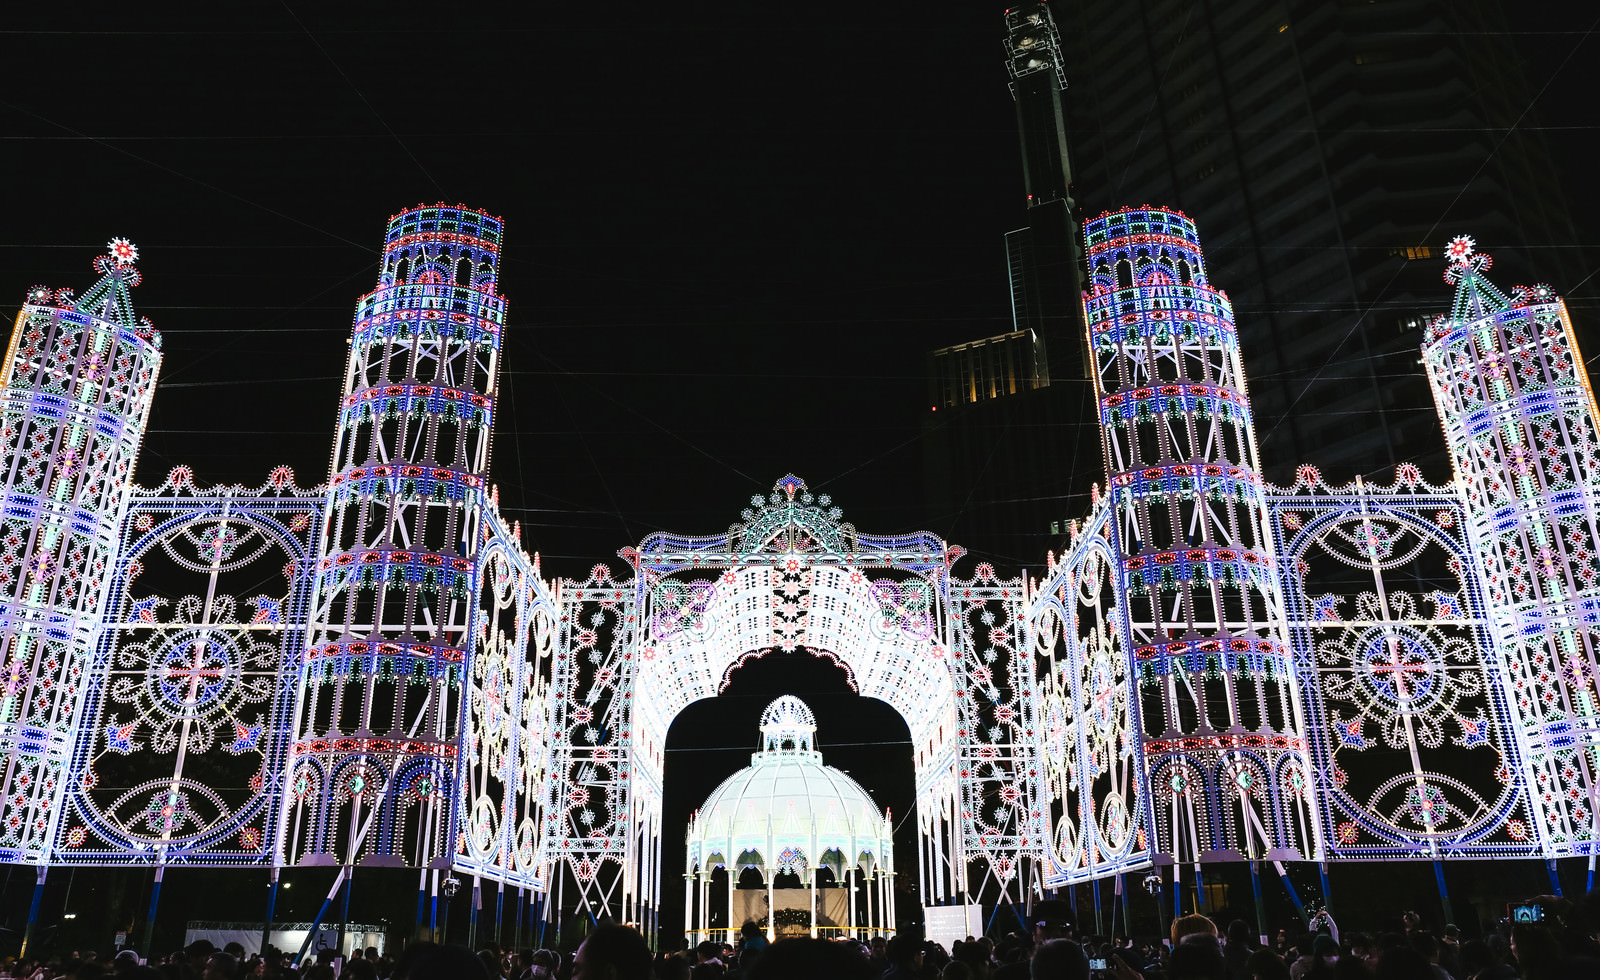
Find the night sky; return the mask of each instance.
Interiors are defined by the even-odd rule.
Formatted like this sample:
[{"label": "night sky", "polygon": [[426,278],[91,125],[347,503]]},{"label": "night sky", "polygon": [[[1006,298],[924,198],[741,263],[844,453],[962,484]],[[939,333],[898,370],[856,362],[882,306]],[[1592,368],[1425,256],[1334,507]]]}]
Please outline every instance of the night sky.
[{"label": "night sky", "polygon": [[[374,288],[387,216],[420,202],[463,202],[506,218],[500,286],[509,303],[493,468],[502,506],[550,574],[577,575],[657,529],[714,534],[788,471],[830,494],[862,531],[941,530],[921,502],[925,351],[1011,329],[1002,235],[1026,222],[999,3],[435,5],[428,7],[293,3],[105,7],[8,10],[0,133],[6,150],[0,291],[8,316],[33,283],[86,289],[108,238],[125,235],[141,249],[135,304],[163,333],[166,358],[137,477],[148,486],[183,462],[202,483],[261,483],[272,465],[290,463],[306,487],[324,481],[356,297]],[[782,689],[819,692],[820,741],[851,768],[850,744],[906,738],[892,710],[851,712],[848,693],[818,665],[790,674],[768,666],[739,678],[727,704],[698,705],[674,731],[673,749],[718,748],[669,758],[669,806],[687,806],[745,760],[760,708]],[[1576,5],[1528,13],[1515,39],[1537,87],[1550,81],[1533,114],[1565,155],[1580,232],[1591,236],[1597,209],[1581,156],[1595,147],[1584,53],[1553,74],[1594,17]],[[905,815],[910,797],[909,749],[893,747],[895,764],[860,746],[876,797]],[[1059,488],[1068,514],[1086,509],[1088,485]],[[1555,286],[1575,299],[1594,296],[1599,280]],[[668,827],[669,862],[682,833]]]}]

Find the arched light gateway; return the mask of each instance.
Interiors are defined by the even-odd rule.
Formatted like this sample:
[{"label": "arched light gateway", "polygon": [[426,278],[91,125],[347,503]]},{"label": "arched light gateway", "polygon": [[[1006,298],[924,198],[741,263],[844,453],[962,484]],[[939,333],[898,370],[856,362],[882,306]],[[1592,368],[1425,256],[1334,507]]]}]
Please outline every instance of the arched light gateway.
[{"label": "arched light gateway", "polygon": [[[554,729],[562,740],[545,831],[557,872],[548,880],[558,908],[574,904],[562,890],[576,887],[583,905],[654,928],[659,908],[664,746],[671,723],[687,706],[723,691],[733,670],[751,658],[807,651],[841,665],[857,693],[892,705],[906,722],[912,740],[918,828],[916,898],[930,903],[981,892],[1022,900],[1023,858],[1040,850],[1045,814],[1033,803],[1039,778],[1033,717],[1036,686],[1024,636],[1024,581],[998,580],[985,564],[970,581],[951,578],[950,566],[962,553],[932,534],[870,535],[843,521],[839,507],[787,475],[767,495],[755,497],[726,534],[698,537],[657,532],[621,554],[635,567],[632,580],[618,582],[606,566],[597,566],[587,581],[564,589],[554,690],[569,692],[555,704]],[[700,867],[766,867],[779,856],[730,844],[700,857]],[[892,874],[886,843],[873,849],[866,874]],[[860,849],[833,857],[838,877],[863,857]],[[886,924],[894,902],[886,890],[875,914]],[[802,865],[812,869],[824,860],[812,846]],[[781,710],[810,717],[797,702]]]},{"label": "arched light gateway", "polygon": [[[712,896],[711,873],[717,866],[727,869],[726,933],[731,944],[744,922],[764,922],[768,939],[776,939],[786,910],[802,911],[803,930],[813,937],[880,934],[894,922],[892,825],[888,811],[880,811],[867,792],[846,774],[823,763],[822,754],[814,749],[815,718],[809,707],[796,697],[784,695],[767,707],[760,722],[764,748],[752,755],[750,765],[729,777],[713,791],[689,821],[686,850],[686,915],[698,940],[711,938],[711,905],[723,896]],[[740,873],[748,867],[761,872],[765,890],[736,889]],[[777,890],[776,879],[784,872],[797,874],[805,888]],[[823,889],[822,870],[830,871],[835,888]]]}]

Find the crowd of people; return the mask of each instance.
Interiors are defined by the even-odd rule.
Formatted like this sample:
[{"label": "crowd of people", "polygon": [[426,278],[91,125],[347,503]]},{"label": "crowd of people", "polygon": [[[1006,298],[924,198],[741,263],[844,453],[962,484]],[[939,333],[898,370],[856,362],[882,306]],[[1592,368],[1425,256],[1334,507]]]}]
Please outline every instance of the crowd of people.
[{"label": "crowd of people", "polygon": [[591,930],[570,955],[551,949],[510,950],[491,944],[479,950],[424,942],[410,944],[396,957],[370,948],[347,962],[327,950],[296,965],[274,948],[248,957],[236,943],[219,950],[203,939],[158,961],[144,963],[130,950],[103,961],[92,952],[47,962],[0,961],[0,977],[21,980],[445,980],[961,980],[1549,980],[1600,976],[1600,894],[1599,890],[1578,903],[1546,895],[1527,904],[1529,921],[1504,921],[1481,938],[1464,940],[1453,924],[1429,931],[1414,912],[1384,930],[1341,934],[1331,915],[1320,911],[1305,930],[1279,929],[1273,942],[1262,943],[1245,922],[1235,920],[1223,931],[1205,915],[1185,915],[1172,922],[1166,941],[1080,935],[1067,904],[1048,900],[1034,906],[1030,933],[1013,932],[998,938],[969,936],[948,949],[910,933],[870,941],[788,938],[770,944],[761,929],[747,923],[737,944],[706,941],[668,953],[653,953],[643,935],[627,925],[604,923]]}]

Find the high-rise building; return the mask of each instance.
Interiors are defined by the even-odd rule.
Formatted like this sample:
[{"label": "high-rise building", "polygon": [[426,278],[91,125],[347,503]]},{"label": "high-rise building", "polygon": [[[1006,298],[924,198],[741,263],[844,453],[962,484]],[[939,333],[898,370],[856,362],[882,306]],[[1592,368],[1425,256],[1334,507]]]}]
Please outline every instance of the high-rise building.
[{"label": "high-rise building", "polygon": [[1553,164],[1525,113],[1535,100],[1505,39],[1506,15],[1495,5],[1406,0],[1372,3],[1248,0],[1228,3],[1150,0],[1119,4],[1058,0],[1052,6],[1068,66],[1065,107],[1079,205],[1086,215],[1149,201],[1181,209],[1207,230],[1213,278],[1230,285],[1249,370],[1265,472],[1281,482],[1298,462],[1313,461],[1333,479],[1390,471],[1397,462],[1415,461],[1436,480],[1449,471],[1436,413],[1415,363],[1421,328],[1438,309],[1438,262],[1444,242],[1467,230],[1495,251],[1513,281],[1536,275],[1568,287],[1580,277],[1566,267],[1571,251],[1538,248],[1576,238],[1560,197]]},{"label": "high-rise building", "polygon": [[930,413],[925,422],[927,521],[977,553],[1019,563],[1029,560],[1072,511],[1065,494],[1087,492],[1086,482],[1073,477],[1093,472],[1093,394],[1088,380],[1082,297],[1082,252],[1075,214],[1063,92],[1066,80],[1059,37],[1049,9],[1037,0],[1028,0],[1005,12],[1005,50],[1018,121],[1027,225],[1005,235],[1004,245],[1013,313],[1013,330],[929,353]]}]

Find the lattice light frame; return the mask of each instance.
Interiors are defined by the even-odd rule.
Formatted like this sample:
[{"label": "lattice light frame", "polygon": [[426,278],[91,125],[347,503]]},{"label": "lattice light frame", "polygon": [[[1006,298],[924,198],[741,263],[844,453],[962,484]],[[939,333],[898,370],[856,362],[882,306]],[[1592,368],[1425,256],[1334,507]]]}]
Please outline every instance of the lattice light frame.
[{"label": "lattice light frame", "polygon": [[1314,467],[1301,466],[1293,486],[1270,489],[1269,508],[1280,555],[1289,629],[1300,667],[1326,857],[1333,859],[1532,857],[1540,852],[1520,772],[1521,750],[1494,654],[1494,635],[1467,526],[1467,510],[1456,488],[1426,485],[1415,467],[1405,465],[1387,488],[1359,480],[1337,489],[1326,485]]},{"label": "lattice light frame", "polygon": [[121,521],[132,489],[132,473],[148,416],[160,361],[160,338],[147,320],[134,314],[129,288],[138,285],[137,250],[124,239],[114,239],[94,264],[101,277],[80,299],[69,289],[32,288],[17,317],[0,375],[0,442],[4,471],[0,476],[0,648],[3,652],[4,685],[0,704],[0,860],[46,863],[56,832],[71,754],[80,730],[87,677],[104,614]]},{"label": "lattice light frame", "polygon": [[1523,778],[1534,805],[1534,828],[1543,851],[1551,856],[1600,853],[1600,699],[1595,688],[1600,659],[1600,417],[1565,306],[1548,286],[1518,287],[1505,294],[1488,280],[1489,256],[1476,252],[1473,240],[1462,235],[1449,243],[1446,281],[1457,285],[1451,313],[1430,325],[1422,354],[1467,507],[1467,532],[1482,565],[1501,676],[1523,751]]},{"label": "lattice light frame", "polygon": [[197,488],[188,467],[176,467],[159,488],[136,491],[122,523],[108,612],[95,656],[52,861],[62,864],[236,866],[277,865],[278,821],[299,664],[304,642],[315,542],[325,500],[324,488],[300,489],[288,467],[277,467],[261,486]]}]

